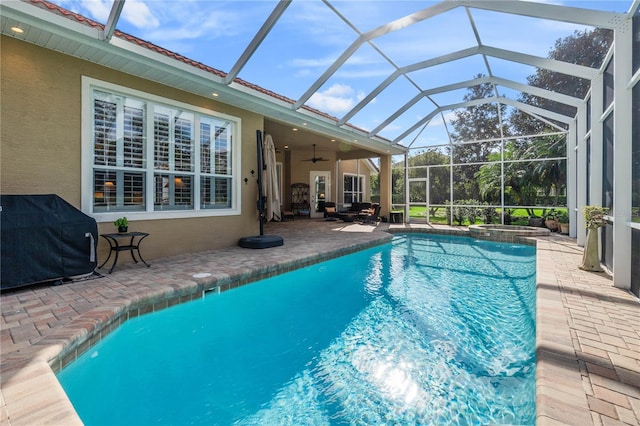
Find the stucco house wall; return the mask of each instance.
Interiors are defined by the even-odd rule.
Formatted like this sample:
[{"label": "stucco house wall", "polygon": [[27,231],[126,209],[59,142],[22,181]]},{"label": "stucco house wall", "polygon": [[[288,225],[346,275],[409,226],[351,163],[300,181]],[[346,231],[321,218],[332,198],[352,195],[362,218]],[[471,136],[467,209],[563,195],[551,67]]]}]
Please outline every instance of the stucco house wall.
[{"label": "stucco house wall", "polygon": [[358,160],[344,160],[340,162],[339,171],[339,178],[337,183],[339,187],[338,203],[341,204],[343,201],[343,194],[344,178],[345,174],[354,176],[358,175],[363,177],[362,201],[367,202],[371,202],[371,193],[370,189],[371,185],[371,177],[372,169],[369,167],[368,160],[364,159]]},{"label": "stucco house wall", "polygon": [[[143,254],[148,259],[235,245],[240,237],[257,234],[259,230],[256,207],[257,185],[249,171],[256,168],[256,130],[262,130],[264,120],[262,116],[184,92],[134,76],[7,37],[2,35],[0,55],[1,70],[0,91],[0,189],[3,194],[56,194],[81,209],[81,144],[81,79],[85,76],[241,118],[241,179],[248,178],[248,182],[241,185],[241,215],[174,219],[130,221],[130,230],[144,231],[152,234],[144,241]],[[115,226],[110,222],[98,223],[100,233],[115,232]],[[108,245],[100,238],[99,247],[99,261],[105,259]],[[122,261],[128,261],[127,256],[122,256]]]}]

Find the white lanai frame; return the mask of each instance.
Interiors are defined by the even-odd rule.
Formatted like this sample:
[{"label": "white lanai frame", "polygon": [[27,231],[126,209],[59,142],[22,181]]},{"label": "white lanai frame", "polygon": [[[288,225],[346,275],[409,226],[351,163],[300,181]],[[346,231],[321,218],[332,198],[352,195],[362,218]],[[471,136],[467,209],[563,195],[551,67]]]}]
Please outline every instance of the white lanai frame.
[{"label": "white lanai frame", "polygon": [[[497,102],[498,116],[501,123],[500,103],[519,109],[533,117],[557,128],[549,119],[567,125],[567,199],[571,220],[571,235],[577,236],[579,242],[584,241],[584,224],[580,211],[585,202],[584,185],[578,185],[576,176],[586,177],[585,173],[577,162],[579,154],[570,146],[572,141],[583,141],[576,119],[528,105],[500,96],[497,86],[502,86],[574,107],[580,113],[585,114],[584,100],[510,81],[494,75],[486,57],[492,57],[554,71],[590,80],[592,85],[601,88],[602,71],[590,68],[513,51],[483,45],[471,12],[474,8],[544,19],[586,25],[614,30],[614,49],[620,53],[615,56],[616,80],[629,81],[629,85],[616,84],[615,96],[617,111],[614,124],[616,139],[630,139],[631,107],[631,68],[630,64],[631,40],[630,17],[632,11],[638,9],[638,0],[634,3],[628,14],[610,13],[578,8],[526,2],[452,0],[441,3],[381,26],[369,32],[363,33],[339,56],[293,105],[293,109],[300,109],[358,49],[363,43],[368,43],[386,58],[395,70],[383,82],[370,92],[338,121],[339,126],[344,125],[399,77],[403,77],[420,90],[418,94],[369,133],[372,138],[424,97],[434,103],[434,109],[394,140],[393,144],[399,144],[406,137],[420,127],[424,128],[436,115],[452,110],[483,103],[471,101],[443,106],[436,103],[430,95],[486,83],[492,84],[496,96],[483,102]],[[477,42],[477,46],[402,67],[398,66],[373,43],[374,39],[446,12],[458,6],[465,7]],[[421,90],[408,74],[416,70],[464,58],[473,55],[482,55],[488,77],[466,81],[436,88]],[[624,225],[631,222],[631,198],[617,196],[613,216],[616,259],[614,267],[614,284],[621,287],[628,287],[630,282],[631,242],[631,231]],[[615,168],[616,175],[614,192],[620,194],[631,193],[630,182],[622,176],[630,176],[630,143],[624,149],[615,153]],[[601,191],[601,176],[591,184],[592,192]],[[405,190],[408,194],[407,156],[405,152]],[[326,4],[350,26],[356,28],[325,0]],[[598,108],[592,108],[592,115],[597,114]],[[591,123],[601,123],[599,117]],[[599,174],[592,171],[591,176]]]},{"label": "white lanai frame", "polygon": [[[364,43],[370,43],[375,49],[379,50],[373,43],[374,39],[446,12],[457,7],[477,8],[532,17],[605,28],[614,29],[626,18],[625,14],[596,11],[592,10],[521,1],[514,2],[494,1],[481,1],[483,2],[452,0],[440,3],[384,25],[360,35],[325,71],[294,104],[293,108],[298,109],[317,92]],[[478,45],[445,55],[402,67],[397,66],[389,60],[395,71],[365,97],[339,120],[339,125],[343,125],[369,103],[395,80],[402,76],[414,84],[408,74],[417,70],[461,59],[478,54],[483,55],[487,67],[486,56],[517,62],[591,80],[597,75],[598,70],[573,64],[482,45],[470,12],[468,12],[470,23],[474,31]],[[412,104],[431,94],[428,90],[424,90],[403,107],[401,111],[406,111]],[[368,134],[374,136],[393,120],[386,119],[384,123]],[[565,99],[555,92],[549,92],[554,95],[542,96],[561,102]],[[475,85],[462,86],[458,83],[449,90]],[[338,15],[353,28],[356,28],[341,15]],[[487,69],[488,76],[493,77],[491,70]],[[495,85],[498,81],[490,81]]]},{"label": "white lanai frame", "polygon": [[[585,240],[580,211],[586,201],[585,187],[580,180],[586,178],[585,143],[587,136],[594,142],[593,158],[602,158],[602,120],[605,113],[602,109],[602,71],[518,52],[483,45],[471,11],[477,9],[614,30],[615,98],[614,133],[615,137],[614,180],[615,203],[612,216],[615,257],[614,271],[614,285],[622,287],[629,287],[631,253],[631,199],[624,194],[630,194],[631,184],[628,178],[631,174],[631,149],[629,141],[631,137],[631,89],[640,77],[631,75],[631,62],[632,40],[631,15],[639,6],[639,0],[635,0],[628,13],[615,13],[526,1],[458,0],[444,1],[366,32],[361,32],[332,6],[329,0],[322,0],[337,16],[358,33],[358,37],[289,108],[307,115],[302,109],[306,103],[341,67],[366,42],[385,58],[395,71],[359,103],[333,124],[338,128],[344,128],[349,120],[399,77],[403,77],[418,89],[419,93],[367,135],[372,144],[387,140],[378,133],[424,97],[433,103],[434,109],[389,144],[400,148],[402,139],[443,112],[477,104],[475,100],[442,106],[430,98],[432,94],[488,83],[493,85],[495,96],[483,101],[509,105],[549,124],[553,119],[567,125],[568,173],[569,206],[573,216],[572,235],[577,235],[579,243]],[[465,7],[476,41],[476,46],[406,66],[399,67],[373,43],[375,39],[390,33],[447,12],[458,7]],[[585,78],[591,80],[591,131],[584,126],[587,110],[583,104],[570,97],[502,79],[491,71],[487,57],[492,57]],[[472,56],[482,54],[487,78],[465,81],[437,88],[422,88],[407,75],[416,70]],[[287,8],[291,0],[281,0],[222,82],[232,88],[238,88],[233,81]],[[577,119],[520,103],[499,95],[497,86],[503,86],[576,107],[578,112]],[[108,43],[114,43],[126,50],[126,46],[112,37],[125,0],[115,0],[107,23],[99,38]],[[600,198],[602,186],[601,167],[596,160],[591,166],[591,203]],[[405,159],[408,151],[405,146]]]},{"label": "white lanai frame", "polygon": [[[376,135],[421,99],[428,98],[436,108],[392,141],[398,145],[410,134],[422,126],[423,130],[435,116],[446,111],[482,104],[488,102],[497,102],[517,108],[541,121],[556,127],[549,119],[564,123],[568,128],[567,140],[573,140],[576,136],[575,119],[511,100],[500,96],[496,86],[500,85],[578,108],[584,101],[579,99],[494,76],[488,62],[487,57],[492,57],[520,63],[578,77],[592,81],[599,74],[596,69],[513,51],[483,45],[472,15],[470,9],[478,5],[478,2],[457,2],[453,1],[446,5],[442,3],[412,15],[382,26],[368,33],[361,35],[325,72],[307,91],[297,102],[295,106],[300,106],[313,95],[366,40],[377,50],[372,39],[444,12],[454,3],[467,6],[466,11],[477,42],[477,46],[402,67],[392,64],[396,70],[339,120],[339,125],[344,125],[398,78],[404,77],[417,87],[407,74],[414,71],[454,61],[474,55],[482,55],[488,77],[468,81],[422,91],[370,132],[369,136]],[[616,28],[621,15],[550,5],[532,4],[524,2],[507,2],[482,2],[482,8],[540,18],[610,28]],[[472,86],[484,83],[492,84],[496,97],[478,101],[469,101],[440,107],[429,95]],[[567,186],[568,192],[567,202],[572,224],[576,224],[576,206],[573,187]],[[573,175],[575,156],[568,155],[568,176]],[[409,181],[405,178],[405,195],[409,193]],[[500,105],[497,105],[498,119],[502,122]],[[405,205],[405,215],[408,219],[408,199]],[[572,225],[571,235],[576,236],[576,227]]]}]

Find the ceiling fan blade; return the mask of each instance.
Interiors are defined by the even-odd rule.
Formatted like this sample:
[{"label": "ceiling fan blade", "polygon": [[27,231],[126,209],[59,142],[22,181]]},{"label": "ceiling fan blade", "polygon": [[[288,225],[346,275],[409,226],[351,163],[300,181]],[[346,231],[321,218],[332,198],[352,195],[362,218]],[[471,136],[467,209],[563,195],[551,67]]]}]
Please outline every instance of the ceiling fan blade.
[{"label": "ceiling fan blade", "polygon": [[315,157],[315,144],[313,144],[313,157],[308,159],[304,159],[300,161],[310,161],[314,163],[315,163],[319,161],[328,161],[328,160],[321,157]]}]

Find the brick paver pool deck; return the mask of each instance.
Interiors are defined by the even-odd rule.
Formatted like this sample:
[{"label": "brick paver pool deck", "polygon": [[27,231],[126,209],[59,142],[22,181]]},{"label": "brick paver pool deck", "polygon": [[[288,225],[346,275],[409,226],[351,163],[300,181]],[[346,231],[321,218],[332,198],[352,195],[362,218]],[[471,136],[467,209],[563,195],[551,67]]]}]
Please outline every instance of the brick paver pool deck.
[{"label": "brick paver pool deck", "polygon": [[[124,263],[102,278],[55,286],[34,286],[3,293],[0,298],[1,316],[0,425],[82,424],[53,374],[128,318],[202,296],[203,292],[216,284],[224,290],[264,277],[388,241],[392,232],[419,229],[456,232],[455,228],[381,223],[378,227],[320,220],[296,220],[266,225],[266,232],[284,237],[285,246],[262,250],[253,250],[234,247],[150,261],[152,267]],[[555,234],[537,239],[537,424],[606,425],[640,425],[640,302],[627,291],[614,287],[606,274],[581,271],[577,267],[581,260],[582,250],[572,239]],[[194,278],[198,273],[212,274],[208,277]]]}]

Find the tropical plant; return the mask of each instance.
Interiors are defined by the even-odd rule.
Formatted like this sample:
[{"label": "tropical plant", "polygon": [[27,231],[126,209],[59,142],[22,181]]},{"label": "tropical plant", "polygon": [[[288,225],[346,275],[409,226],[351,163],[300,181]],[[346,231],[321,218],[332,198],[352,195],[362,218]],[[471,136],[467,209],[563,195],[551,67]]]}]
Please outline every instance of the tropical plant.
[{"label": "tropical plant", "polygon": [[[482,214],[484,221],[485,224],[491,224],[498,217],[498,213],[495,207],[489,206],[482,208]],[[487,204],[486,202],[483,204]]]},{"label": "tropical plant", "polygon": [[128,221],[126,217],[122,217],[120,218],[119,218],[114,221],[114,225],[119,228],[124,228],[128,227]]},{"label": "tropical plant", "polygon": [[566,224],[569,223],[569,217],[567,212],[565,211],[560,211],[560,212],[557,217],[558,222]]},{"label": "tropical plant", "polygon": [[468,219],[470,226],[476,223],[477,217],[483,215],[483,208],[475,207],[476,205],[481,204],[478,200],[472,199],[467,200],[461,200],[460,203],[466,206],[463,208],[464,216]]},{"label": "tropical plant", "polygon": [[451,213],[449,220],[450,225],[454,224],[454,223],[461,226],[464,222],[465,219],[464,208],[458,204],[461,202],[457,201],[452,205],[447,200],[446,203],[450,209]]},{"label": "tropical plant", "polygon": [[585,206],[584,209],[585,227],[588,229],[597,229],[605,225],[606,225],[606,216],[610,210],[606,207],[594,206]]},{"label": "tropical plant", "polygon": [[[453,191],[456,199],[476,199],[481,198],[481,190],[475,177],[482,167],[478,163],[487,161],[490,155],[500,148],[499,138],[509,134],[508,126],[502,122],[500,117],[506,114],[506,106],[500,103],[498,107],[492,103],[485,103],[455,110],[455,117],[451,122],[453,130],[451,137],[454,144],[452,153],[453,163],[461,165],[454,168],[454,184]],[[470,87],[464,97],[465,102],[495,96],[495,89],[492,84],[486,83]],[[483,74],[478,74],[474,78],[483,78]]]}]

